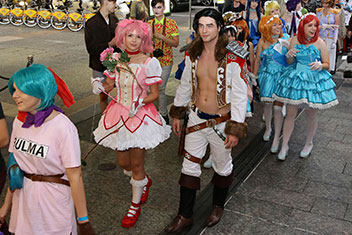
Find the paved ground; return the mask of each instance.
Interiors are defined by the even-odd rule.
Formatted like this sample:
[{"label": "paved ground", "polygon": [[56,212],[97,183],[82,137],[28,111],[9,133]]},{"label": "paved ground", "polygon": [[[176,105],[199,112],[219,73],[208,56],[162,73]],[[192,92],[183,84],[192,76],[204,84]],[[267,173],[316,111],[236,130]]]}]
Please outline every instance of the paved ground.
[{"label": "paved ground", "polygon": [[[306,159],[299,158],[299,153],[303,147],[305,139],[305,120],[304,113],[297,118],[295,129],[290,144],[289,156],[285,162],[276,161],[277,156],[268,152],[263,160],[250,177],[231,196],[225,209],[223,220],[216,226],[203,231],[202,235],[219,234],[345,234],[352,234],[352,192],[351,188],[352,178],[351,140],[352,126],[352,78],[346,78],[337,90],[337,94],[340,102],[338,106],[318,113],[319,117],[319,126],[314,142],[314,148],[310,157]],[[351,64],[342,63],[339,68],[339,72],[352,68]],[[341,73],[337,73],[335,77],[342,78]]]},{"label": "paved ground", "polygon": [[[307,160],[299,159],[298,155],[304,143],[304,114],[298,118],[295,131],[291,142],[289,156],[285,162],[276,162],[276,155],[266,154],[264,159],[242,185],[233,192],[226,207],[224,217],[221,223],[214,227],[203,231],[205,234],[351,234],[352,219],[351,196],[352,169],[351,160],[351,104],[352,79],[345,79],[337,91],[340,102],[339,106],[319,113],[319,126],[312,155]],[[131,188],[128,180],[119,167],[109,172],[98,169],[102,163],[117,162],[114,153],[109,149],[98,147],[87,160],[88,166],[83,168],[83,173],[90,218],[98,234],[106,235],[125,234],[159,234],[177,213],[179,194],[178,181],[182,159],[176,156],[178,138],[172,134],[170,139],[156,148],[147,152],[146,168],[153,181],[149,201],[143,206],[141,216],[136,226],[128,230],[121,228],[120,221],[128,209],[131,198]],[[100,117],[95,105],[98,101],[97,96],[91,95],[89,82],[90,72],[87,68],[88,59],[84,46],[82,32],[73,33],[66,30],[62,31],[31,29],[24,27],[0,26],[0,75],[8,76],[26,64],[25,57],[29,54],[34,54],[36,62],[49,65],[66,81],[76,97],[77,103],[65,112],[76,125],[80,133],[82,156],[95,145],[91,140],[91,130],[95,128]],[[232,153],[234,160],[239,159],[246,149],[258,147],[253,145],[264,126],[261,120],[261,104],[255,104],[255,116],[249,120],[249,134]],[[16,114],[16,110],[7,92],[1,92],[0,98],[4,106],[9,125]],[[175,16],[180,24],[181,42],[189,35],[187,14],[182,12]],[[199,198],[207,197],[208,183],[212,175],[212,170],[204,170],[202,177],[202,189],[199,193]],[[178,83],[173,78],[168,85],[168,93],[172,103],[172,96]],[[196,222],[200,227],[207,214],[203,214]],[[182,58],[182,54],[176,52],[176,65]],[[345,71],[347,64],[341,64],[338,70]],[[7,83],[0,81],[0,88]],[[262,150],[268,152],[268,144]],[[342,79],[338,72],[335,77]]]}]

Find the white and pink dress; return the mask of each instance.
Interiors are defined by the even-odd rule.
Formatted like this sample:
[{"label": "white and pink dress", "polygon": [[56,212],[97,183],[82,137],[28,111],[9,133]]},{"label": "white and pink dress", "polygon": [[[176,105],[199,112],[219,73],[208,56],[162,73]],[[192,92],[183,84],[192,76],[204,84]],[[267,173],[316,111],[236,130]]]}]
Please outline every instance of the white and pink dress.
[{"label": "white and pink dress", "polygon": [[[148,58],[144,64],[128,64],[136,76],[137,82],[130,73],[124,71],[114,72],[105,71],[105,75],[110,79],[115,80],[116,90],[117,95],[115,99],[111,101],[101,118],[97,129],[93,132],[96,142],[102,141],[99,144],[113,149],[122,151],[131,148],[152,149],[162,142],[169,138],[171,131],[171,127],[167,125],[152,103],[147,104],[139,108],[135,116],[129,118],[129,113],[134,100],[143,99],[148,95],[149,86],[162,83],[161,76],[161,67],[157,58]],[[110,135],[113,131],[117,131]]]}]

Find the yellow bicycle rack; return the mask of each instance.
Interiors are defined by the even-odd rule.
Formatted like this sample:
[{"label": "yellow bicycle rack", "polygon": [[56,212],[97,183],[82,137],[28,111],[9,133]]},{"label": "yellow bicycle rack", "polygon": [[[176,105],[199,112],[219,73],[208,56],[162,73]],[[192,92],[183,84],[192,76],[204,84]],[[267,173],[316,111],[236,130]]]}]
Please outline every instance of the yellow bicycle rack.
[{"label": "yellow bicycle rack", "polygon": [[9,17],[10,21],[13,25],[18,26],[22,25],[23,23],[22,19],[23,11],[21,8],[15,8],[11,10],[10,9],[10,13]]},{"label": "yellow bicycle rack", "polygon": [[52,13],[49,11],[45,9],[40,9],[37,13],[37,23],[39,27],[45,29],[50,27],[51,25],[51,19]]},{"label": "yellow bicycle rack", "polygon": [[37,19],[37,11],[31,8],[25,10],[23,16],[22,15],[22,20],[25,25],[29,27],[33,27],[36,26],[37,22],[36,17]]},{"label": "yellow bicycle rack", "polygon": [[9,18],[10,10],[9,8],[3,7],[4,8],[0,8],[0,24],[6,25],[4,24],[9,24],[10,22]]}]

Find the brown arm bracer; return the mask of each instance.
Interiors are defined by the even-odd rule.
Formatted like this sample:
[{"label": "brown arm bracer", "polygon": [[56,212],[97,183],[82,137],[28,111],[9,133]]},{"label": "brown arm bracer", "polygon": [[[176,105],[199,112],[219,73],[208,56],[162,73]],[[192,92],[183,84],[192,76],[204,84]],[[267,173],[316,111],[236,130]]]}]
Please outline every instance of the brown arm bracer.
[{"label": "brown arm bracer", "polygon": [[247,133],[247,124],[246,122],[242,123],[238,123],[238,122],[232,120],[228,120],[226,123],[225,130],[225,134],[230,135],[237,136],[238,138],[242,138],[246,137]]},{"label": "brown arm bracer", "polygon": [[181,106],[181,107],[176,106],[172,105],[169,113],[170,117],[173,118],[180,119],[184,119],[186,115],[186,111],[188,110],[188,107]]}]

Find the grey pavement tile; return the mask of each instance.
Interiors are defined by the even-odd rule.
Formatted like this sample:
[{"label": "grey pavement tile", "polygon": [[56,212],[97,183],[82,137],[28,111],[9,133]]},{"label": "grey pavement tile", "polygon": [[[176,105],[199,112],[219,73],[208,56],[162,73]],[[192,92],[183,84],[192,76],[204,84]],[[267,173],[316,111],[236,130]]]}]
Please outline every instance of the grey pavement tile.
[{"label": "grey pavement tile", "polygon": [[330,118],[328,122],[326,122],[330,125],[337,125],[350,126],[351,124],[351,120],[343,118],[339,118],[335,117],[334,118]]},{"label": "grey pavement tile", "polygon": [[[268,168],[261,165],[256,170],[253,174],[245,183],[250,185],[254,187],[258,185],[268,185],[272,187],[277,187],[286,190],[297,192],[303,192],[305,186],[309,179],[295,176],[300,166],[297,165],[287,168],[283,165],[278,167]],[[275,159],[273,160],[278,163],[276,164],[281,164]]]},{"label": "grey pavement tile", "polygon": [[322,215],[306,212],[298,210],[294,210],[291,218],[289,223],[290,227],[295,227],[305,229],[309,231],[314,232],[317,234],[350,234],[352,230],[352,223],[344,220],[341,220]]},{"label": "grey pavement tile", "polygon": [[[341,141],[330,141],[327,147],[327,148],[339,150],[347,152],[352,153],[352,145],[348,143],[345,143]],[[352,125],[351,127],[350,131],[352,129]]]},{"label": "grey pavement tile", "polygon": [[345,143],[352,143],[352,135],[350,134],[345,134],[343,140],[341,140]]},{"label": "grey pavement tile", "polygon": [[263,201],[275,203],[281,205],[306,211],[310,211],[313,205],[314,201],[314,197],[300,193],[298,193],[291,191],[280,189],[273,186],[265,185],[253,187],[248,184],[243,184],[238,190],[238,192],[246,196],[258,199]]},{"label": "grey pavement tile", "polygon": [[313,213],[320,214],[326,216],[328,216],[339,219],[344,219],[345,214],[347,209],[348,204],[347,203],[337,202],[330,200],[322,198],[317,198],[315,202],[311,211]]},{"label": "grey pavement tile", "polygon": [[339,111],[328,109],[320,113],[321,115],[330,117],[331,119],[334,118],[339,118],[347,120],[352,120],[352,113],[350,112],[345,112]]},{"label": "grey pavement tile", "polygon": [[345,214],[344,219],[349,221],[352,222],[352,204],[348,204],[347,209]]},{"label": "grey pavement tile", "polygon": [[352,176],[352,163],[346,163],[343,173],[344,174]]},{"label": "grey pavement tile", "polygon": [[340,187],[322,183],[320,182],[309,181],[304,191],[304,194],[309,196],[316,197],[324,198],[332,200],[339,202],[350,203],[352,203],[352,189],[348,188]]},{"label": "grey pavement tile", "polygon": [[202,235],[223,234],[223,235],[242,234],[243,230],[248,225],[246,224],[252,223],[252,217],[247,215],[238,213],[234,213],[225,209],[222,217],[219,223],[215,226],[208,228],[206,228]]},{"label": "grey pavement tile", "polygon": [[249,197],[243,195],[239,193],[234,193],[232,197],[228,204],[226,205],[226,209],[234,212],[238,212],[249,215],[254,217],[258,217],[263,218],[270,221],[274,221],[278,223],[287,223],[293,209],[288,207],[269,202],[264,201]]}]

